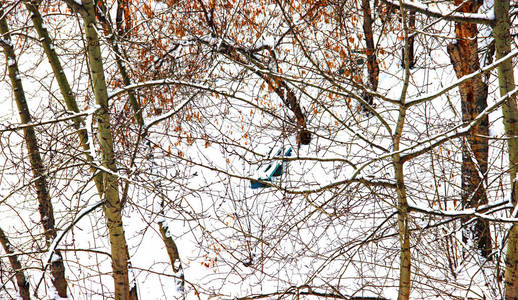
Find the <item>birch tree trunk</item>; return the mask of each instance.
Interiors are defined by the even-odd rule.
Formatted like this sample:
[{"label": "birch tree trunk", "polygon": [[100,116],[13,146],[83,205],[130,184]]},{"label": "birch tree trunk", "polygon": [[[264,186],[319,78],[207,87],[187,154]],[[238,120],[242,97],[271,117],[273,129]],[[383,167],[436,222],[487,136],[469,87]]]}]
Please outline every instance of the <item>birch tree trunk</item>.
[{"label": "birch tree trunk", "polygon": [[82,4],[83,8],[82,12],[82,16],[84,23],[88,58],[92,80],[92,86],[96,100],[96,104],[100,107],[96,117],[98,123],[99,131],[98,136],[102,158],[102,166],[107,169],[103,173],[103,195],[106,202],[104,210],[109,232],[109,236],[111,248],[113,277],[115,286],[115,299],[130,299],[130,290],[128,274],[128,259],[127,246],[124,231],[122,217],[122,208],[119,196],[118,179],[116,173],[116,163],[113,148],[113,138],[110,123],[107,89],[98,35],[96,25],[95,8],[92,0],[83,0]]},{"label": "birch tree trunk", "polygon": [[406,96],[409,84],[410,76],[409,34],[406,19],[407,15],[404,9],[400,9],[403,26],[404,40],[405,41],[404,48],[404,80],[402,90],[400,97],[400,103],[398,117],[395,130],[392,135],[393,147],[392,163],[394,168],[394,174],[396,183],[398,219],[398,230],[400,245],[400,259],[398,300],[408,300],[410,296],[411,286],[411,261],[409,219],[409,206],[407,198],[406,187],[404,179],[404,163],[399,152],[401,140],[406,119],[407,108],[406,105]]},{"label": "birch tree trunk", "polygon": [[[408,300],[410,295],[411,279],[411,263],[410,242],[409,219],[409,210],[406,193],[406,189],[404,179],[403,164],[398,153],[393,156],[393,163],[395,171],[396,187],[398,199],[398,228],[401,252],[400,257],[400,272],[398,298],[400,300]],[[398,147],[394,147],[395,151],[399,150],[399,145]]]},{"label": "birch tree trunk", "polygon": [[[518,187],[516,183],[516,177],[518,166],[518,112],[515,93],[504,103],[502,109],[503,111],[505,131],[508,138],[509,165],[509,169],[512,192],[511,193],[513,205],[516,207],[517,203]],[[505,262],[506,266],[505,273],[505,299],[508,300],[518,299],[518,228],[516,224],[513,224],[509,232]],[[493,32],[495,43],[496,59],[500,59],[511,51],[511,44],[509,10],[509,0],[495,0],[494,5],[494,9],[496,24]],[[513,70],[512,60],[508,60],[498,65],[498,75],[500,95],[502,96],[507,94],[516,88]]]},{"label": "birch tree trunk", "polygon": [[[60,89],[60,92],[64,100],[67,110],[71,111],[78,114],[80,111],[75,97],[58,56],[52,44],[53,43],[45,26],[44,27],[43,19],[38,9],[39,2],[33,1],[24,1],[25,5],[31,14],[31,19],[49,63],[51,66],[54,75]],[[93,163],[93,158],[90,154],[90,147],[88,141],[88,136],[87,131],[81,118],[79,117],[73,119],[74,126],[77,131],[78,137],[88,163]],[[97,187],[98,191],[102,191],[102,179],[100,174],[94,176],[94,181]],[[95,168],[91,167],[92,173],[97,173]]]},{"label": "birch tree trunk", "polygon": [[[31,13],[31,18],[39,37],[56,79],[68,110],[78,113],[79,111],[78,105],[70,86],[69,82],[65,75],[62,65],[52,45],[52,41],[43,23],[43,20],[38,10],[38,2],[25,2],[27,8]],[[72,119],[73,120],[80,142],[85,154],[87,162],[91,164],[90,169],[94,175],[94,179],[98,192],[101,198],[104,193],[103,175],[92,165],[94,160],[90,153],[90,147],[88,140],[87,132],[81,119],[79,118]],[[137,298],[136,287],[131,295],[133,300]],[[129,257],[126,246],[126,255]],[[104,206],[104,210],[106,214],[106,209]]]},{"label": "birch tree trunk", "polygon": [[[24,136],[35,184],[38,202],[38,208],[44,232],[47,248],[57,236],[53,208],[48,188],[44,165],[41,157],[39,145],[33,127],[29,126],[23,128]],[[32,120],[27,103],[21,79],[18,75],[19,73],[16,57],[12,44],[6,17],[0,18],[0,33],[2,36],[2,46],[8,68],[8,73],[21,121],[24,124],[30,124]],[[56,258],[52,260],[50,268],[52,276],[51,281],[56,290],[57,294],[61,297],[67,297],[67,282],[65,278],[65,269],[60,251],[56,250],[54,254]],[[1,7],[2,3],[0,1],[0,16],[4,12]]]},{"label": "birch tree trunk", "polygon": [[[101,20],[104,29],[108,34],[108,40],[115,54],[115,60],[125,86],[131,85],[130,77],[123,59],[123,52],[116,40],[116,35],[112,28],[108,19],[109,13],[106,9],[104,2],[99,2],[103,5],[101,7],[104,16]],[[177,246],[173,238],[168,232],[168,228],[164,221],[158,221],[159,230],[165,247],[169,257],[172,269],[174,273],[183,272],[182,266]],[[144,124],[144,120],[142,114],[142,109],[134,91],[131,89],[128,93],[129,100],[135,116],[136,121],[140,128],[143,128]],[[128,185],[126,185],[123,190],[123,197],[120,205],[124,205],[128,189]],[[116,34],[120,34],[123,30],[121,29],[122,21],[118,16],[116,23],[119,29]],[[133,300],[137,299],[136,290],[135,288],[134,292],[130,292],[131,299]],[[123,2],[119,2],[119,8],[128,4]],[[181,286],[183,290],[184,281],[181,279]],[[161,203],[161,209],[163,206],[163,199]],[[123,13],[118,10],[118,15]],[[163,211],[159,212],[162,216]],[[144,136],[147,132],[143,132]],[[141,137],[145,138],[146,136]]]}]

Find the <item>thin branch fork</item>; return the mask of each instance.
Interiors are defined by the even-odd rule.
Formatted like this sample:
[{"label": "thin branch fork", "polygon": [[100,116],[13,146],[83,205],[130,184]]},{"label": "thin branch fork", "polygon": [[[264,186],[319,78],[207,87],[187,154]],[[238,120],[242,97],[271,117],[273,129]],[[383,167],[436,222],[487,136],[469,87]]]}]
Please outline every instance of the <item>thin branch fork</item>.
[{"label": "thin branch fork", "polygon": [[518,93],[518,87],[498,99],[493,105],[489,106],[472,121],[464,126],[458,126],[448,132],[443,133],[435,136],[423,142],[407,148],[400,151],[407,151],[412,149],[416,149],[416,151],[406,154],[402,156],[402,160],[406,161],[418,156],[443,143],[453,138],[468,134],[469,130],[481,122],[483,118],[493,111],[497,109],[506,101],[511,97]]},{"label": "thin branch fork", "polygon": [[[64,237],[66,233],[72,229],[82,218],[98,208],[105,204],[105,199],[96,203],[90,207],[85,209],[81,212],[79,214],[75,220],[68,226],[55,238],[53,242],[49,248],[43,269],[43,275],[47,268],[51,263],[53,257],[58,245]],[[38,289],[41,284],[43,280],[44,276],[41,277],[35,289],[34,294],[36,294]]]}]

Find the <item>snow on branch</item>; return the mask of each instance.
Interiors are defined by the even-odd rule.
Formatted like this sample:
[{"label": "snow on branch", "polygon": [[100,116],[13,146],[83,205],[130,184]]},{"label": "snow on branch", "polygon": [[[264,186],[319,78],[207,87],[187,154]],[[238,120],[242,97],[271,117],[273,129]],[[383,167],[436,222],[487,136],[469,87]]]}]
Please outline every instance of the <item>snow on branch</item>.
[{"label": "snow on branch", "polygon": [[167,78],[165,79],[153,80],[131,84],[119,89],[113,90],[115,91],[108,92],[108,99],[112,99],[112,98],[121,94],[126,93],[130,91],[142,88],[149,87],[164,85],[177,85],[189,87],[194,88],[201,90],[215,92],[212,88],[206,85],[196,83],[187,81],[177,80]]},{"label": "snow on branch", "polygon": [[152,118],[147,122],[144,123],[143,128],[143,132],[146,134],[150,127],[158,123],[163,120],[167,119],[175,115],[181,110],[189,103],[199,94],[197,92],[196,94],[179,104],[178,107],[165,113],[158,116]]},{"label": "snow on branch", "polygon": [[[86,117],[85,127],[87,134],[87,140],[89,153],[90,157],[92,157],[95,161],[97,156],[95,152],[94,142],[93,123],[93,114],[91,114]],[[95,105],[96,110],[97,109],[101,109],[99,105]]]},{"label": "snow on branch", "polygon": [[[328,184],[329,185],[322,186],[315,189],[309,190],[293,190],[295,191],[286,190],[287,193],[292,194],[301,194],[318,193],[326,190],[332,188],[337,187],[343,185],[348,185],[354,183],[360,183],[369,186],[374,186],[390,188],[395,188],[396,184],[394,180],[387,179],[381,178],[377,178],[373,176],[368,176],[364,177],[360,176],[351,176],[351,177],[343,180]],[[277,186],[270,183],[271,182],[259,181],[273,187],[281,188]]]},{"label": "snow on branch", "polygon": [[518,87],[517,87],[505,95],[499,98],[493,105],[489,106],[483,111],[474,119],[469,123],[465,125],[456,127],[451,130],[437,135],[427,140],[407,148],[400,150],[403,152],[413,149],[415,151],[403,155],[401,159],[404,161],[414,158],[423,153],[428,151],[433,148],[451,139],[468,133],[470,129],[478,124],[490,113],[498,108],[506,101],[511,97],[518,92]]},{"label": "snow on branch", "polygon": [[511,205],[507,199],[498,202],[485,205],[475,208],[449,211],[445,210],[441,210],[425,207],[421,207],[409,205],[409,209],[416,212],[438,216],[447,217],[452,217],[456,218],[461,217],[475,217],[495,222],[513,223],[518,222],[518,218],[512,217],[498,217],[490,216],[486,213],[492,210],[498,210],[510,208],[513,208],[512,203]]},{"label": "snow on branch", "polygon": [[464,76],[458,79],[450,85],[440,90],[409,100],[406,105],[409,107],[427,101],[431,100],[443,94],[448,91],[453,89],[457,87],[461,84],[467,81],[483,75],[498,67],[502,63],[517,56],[518,56],[518,49],[511,52],[505,56],[497,60],[493,63],[482,68],[478,71]]},{"label": "snow on branch", "polygon": [[[167,85],[176,85],[188,87],[220,95],[220,96],[232,98],[246,103],[266,113],[275,117],[282,118],[269,110],[265,110],[261,107],[249,100],[245,98],[239,96],[235,94],[216,89],[207,85],[187,81],[168,79],[170,78],[165,79],[153,80],[141,82],[125,86],[125,87],[108,92],[108,99],[111,99],[117,96],[137,89],[156,86]],[[179,110],[192,99],[188,99],[186,103],[182,102],[179,106]],[[148,128],[156,123],[152,121],[146,123]],[[172,116],[167,114],[169,113],[162,115],[165,118]],[[171,114],[173,115],[177,113],[176,108]],[[161,116],[157,117],[158,121],[162,121]]]},{"label": "snow on branch", "polygon": [[73,113],[68,116],[60,118],[50,120],[46,120],[35,123],[18,124],[14,125],[15,124],[10,124],[1,129],[0,128],[0,133],[1,133],[9,131],[14,131],[31,127],[39,126],[56,123],[62,122],[75,119],[75,118],[92,115],[100,108],[96,106],[86,111],[78,113]]},{"label": "snow on branch", "polygon": [[481,122],[483,118],[501,106],[506,101],[515,94],[518,93],[518,86],[516,88],[498,99],[493,105],[489,106],[468,124],[460,124],[444,132],[435,135],[425,140],[405,148],[378,156],[364,163],[358,167],[350,178],[352,179],[357,178],[364,168],[373,163],[390,157],[396,154],[401,154],[401,160],[404,162],[414,158],[454,138],[468,134],[469,130]]},{"label": "snow on branch", "polygon": [[[299,296],[304,296],[320,298],[342,299],[361,300],[389,300],[386,298],[375,296],[353,296],[345,295],[333,287],[334,291],[321,291],[313,288],[308,285],[302,285],[300,286],[292,286],[286,290],[274,292],[259,294],[251,294],[246,296],[233,298],[233,300],[269,299],[276,298],[280,298],[285,297],[289,295],[299,298]],[[231,300],[229,299],[223,299],[226,300]]]},{"label": "snow on branch", "polygon": [[402,7],[405,9],[418,12],[429,16],[451,21],[467,23],[471,23],[482,24],[491,26],[495,25],[496,21],[493,14],[466,13],[460,12],[456,12],[456,9],[448,13],[444,13],[437,9],[432,8],[417,1],[415,2],[399,2],[391,0],[382,0],[388,4],[397,7]]},{"label": "snow on branch", "polygon": [[82,218],[98,208],[105,203],[104,199],[94,204],[89,207],[83,209],[72,222],[72,223],[65,228],[54,240],[48,250],[45,260],[45,265],[43,266],[43,270],[42,275],[37,285],[34,294],[37,291],[44,277],[44,272],[53,261],[58,259],[62,259],[55,254],[58,245],[64,237],[68,231],[74,227]]}]

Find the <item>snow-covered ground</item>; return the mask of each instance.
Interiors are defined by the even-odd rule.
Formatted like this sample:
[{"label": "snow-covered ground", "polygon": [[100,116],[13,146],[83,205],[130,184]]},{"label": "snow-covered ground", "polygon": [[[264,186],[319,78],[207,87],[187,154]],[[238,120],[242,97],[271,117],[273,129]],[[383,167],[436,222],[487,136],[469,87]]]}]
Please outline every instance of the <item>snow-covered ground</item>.
[{"label": "snow-covered ground", "polygon": [[[141,299],[229,299],[257,295],[294,298],[308,294],[397,298],[400,248],[397,227],[397,199],[391,158],[394,134],[405,73],[401,66],[401,30],[395,14],[383,33],[379,18],[376,22],[380,67],[378,94],[389,101],[375,97],[376,116],[364,114],[358,102],[363,93],[353,80],[337,70],[356,58],[339,56],[339,52],[364,47],[360,21],[350,16],[346,34],[336,34],[335,22],[323,19],[309,23],[302,4],[296,2],[288,22],[278,6],[240,3],[215,16],[220,25],[238,23],[249,11],[264,28],[255,28],[247,23],[228,27],[221,39],[193,31],[198,22],[185,16],[184,33],[160,27],[167,19],[147,22],[143,8],[141,35],[134,35],[135,44],[121,42],[127,48],[133,81],[170,80],[139,91],[148,135],[141,141],[125,93],[117,94],[121,88],[113,51],[104,43],[104,61],[112,99],[111,113],[121,190],[128,184],[123,220],[131,259],[132,273]],[[415,211],[411,213],[412,299],[446,299],[470,297],[492,299],[501,297],[507,223],[491,222],[495,255],[493,261],[482,260],[472,245],[463,243],[459,220]],[[21,255],[32,290],[43,275],[40,270],[49,258],[44,242],[21,131],[3,129],[20,123],[6,76],[0,82],[0,225]],[[36,127],[49,178],[58,229],[65,229],[99,198],[70,121]],[[57,248],[62,250],[72,299],[110,299],[114,293],[106,223],[101,208],[89,213],[66,233]],[[453,212],[460,209],[461,138],[452,138],[405,163],[405,181],[410,205],[432,212]],[[452,24],[442,21],[429,26],[435,19],[419,17],[419,27],[429,33],[416,35],[416,67],[411,69],[407,101],[426,97],[457,82],[445,47],[455,35]],[[435,98],[409,107],[401,145],[404,155],[427,146],[461,125],[460,98],[456,87]],[[47,120],[66,115],[59,89],[39,46],[17,35],[18,60],[30,110],[36,120]],[[78,23],[66,17],[46,18],[82,111],[95,112]],[[507,156],[500,108],[490,113],[490,155],[487,189],[489,203],[499,203],[508,198]],[[287,81],[299,99],[313,137],[309,146],[296,144],[296,121],[292,112],[257,73],[270,74]],[[179,249],[185,280],[185,295],[181,294],[157,225],[164,220]],[[275,62],[265,50],[256,54],[267,70],[255,64],[217,53],[226,44],[251,49],[266,45],[273,47],[278,42]],[[284,160],[282,176],[273,177],[272,187],[251,189],[251,179],[257,179],[257,170],[276,160]],[[17,294],[9,271],[1,272],[0,299],[10,299]],[[182,16],[180,8],[149,2],[156,16]],[[495,71],[489,79],[489,107],[499,99]],[[283,158],[268,157],[272,148],[292,146],[293,155]],[[38,290],[38,297],[53,297],[49,272]],[[91,114],[85,118],[91,144],[95,144],[96,125]],[[157,36],[178,49],[168,52],[152,43]],[[10,21],[13,28],[21,28],[27,17],[23,11]],[[301,41],[286,33],[290,25],[297,28]],[[355,66],[367,83],[366,64]],[[1,270],[9,270],[7,259],[1,255]],[[490,214],[495,218],[508,216],[504,211]],[[491,16],[491,9],[484,8],[481,17]],[[481,37],[486,37],[488,29],[480,27]],[[97,146],[93,146],[92,156],[99,157]],[[481,38],[481,47],[488,43]]]}]

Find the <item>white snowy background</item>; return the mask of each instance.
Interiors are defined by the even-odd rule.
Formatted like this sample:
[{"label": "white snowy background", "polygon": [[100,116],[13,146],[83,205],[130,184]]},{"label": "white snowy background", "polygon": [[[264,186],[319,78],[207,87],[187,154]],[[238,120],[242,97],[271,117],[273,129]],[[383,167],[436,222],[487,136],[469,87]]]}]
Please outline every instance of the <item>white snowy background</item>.
[{"label": "white snowy background", "polygon": [[[124,106],[126,97],[113,98],[112,114],[122,189],[126,182],[130,182],[124,220],[134,277],[138,285],[140,299],[168,299],[181,298],[157,225],[162,220],[160,203],[165,200],[165,222],[179,249],[184,270],[186,299],[228,299],[249,295],[313,290],[352,296],[375,296],[397,299],[399,256],[395,190],[382,187],[367,187],[359,183],[343,184],[343,179],[362,178],[394,183],[390,157],[391,139],[387,130],[377,118],[363,114],[354,98],[349,104],[345,99],[348,92],[361,97],[361,92],[326,64],[325,46],[317,44],[325,37],[315,36],[314,42],[307,43],[314,62],[304,58],[299,47],[288,41],[280,46],[282,75],[290,79],[308,119],[308,127],[314,134],[310,145],[298,147],[295,138],[293,114],[274,93],[268,93],[263,80],[243,67],[216,53],[204,73],[191,81],[197,85],[231,94],[234,98],[204,92],[192,87],[177,85],[175,97],[165,105],[148,102],[143,114],[147,125],[164,114],[170,117],[149,127],[148,141],[135,145],[137,130]],[[501,296],[504,247],[502,242],[507,224],[491,223],[496,254],[494,261],[484,261],[470,245],[462,245],[458,221],[427,228],[446,219],[412,212],[412,260],[413,298],[444,299],[469,297],[495,299]],[[28,253],[20,257],[33,289],[39,282],[46,257],[33,188],[29,188],[31,177],[20,130],[1,132],[0,175],[0,225],[20,251]],[[88,167],[75,165],[85,163],[70,121],[36,127],[48,172],[58,228],[65,228],[85,209],[99,201]],[[58,248],[63,250],[72,299],[110,299],[113,287],[107,230],[102,209],[87,214],[67,233]],[[405,169],[410,205],[427,210],[437,209],[453,212],[460,198],[460,138],[455,138],[408,162]],[[456,81],[445,46],[455,35],[451,22],[440,21],[426,30],[439,36],[417,35],[416,66],[411,72],[407,101],[444,89]],[[30,110],[35,120],[47,120],[66,115],[56,82],[39,46],[18,37],[18,62]],[[408,112],[402,147],[410,147],[461,124],[459,89],[455,88],[431,101],[413,106]],[[51,22],[52,33],[81,108],[91,113],[94,109],[92,94],[87,99],[88,79],[78,21],[71,16],[61,16]],[[487,191],[490,204],[506,200],[508,181],[506,174],[507,158],[500,108],[490,114],[490,159]],[[379,44],[388,51],[379,55],[381,66],[378,93],[395,101],[400,98],[404,71],[400,66],[403,42],[397,39],[402,30],[381,35]],[[257,168],[269,163],[268,154],[271,148],[292,145],[294,152],[284,167],[284,174],[272,182],[277,187],[250,189],[250,178],[257,175]],[[250,46],[272,45],[287,26],[273,3],[262,12],[268,27]],[[0,80],[0,123],[2,128],[20,123],[7,78]],[[397,119],[397,106],[375,98],[377,112],[393,130]],[[4,274],[9,267],[5,257],[1,261],[0,299],[11,299],[16,293],[14,285]],[[104,46],[107,80],[117,76],[112,50]],[[489,107],[499,98],[494,75],[489,78]],[[53,297],[47,273],[37,295],[43,298]],[[315,61],[335,79],[334,87],[316,68]],[[85,118],[93,142],[96,129],[91,116]],[[171,94],[170,85],[153,87],[154,93]],[[153,9],[157,15],[167,12],[165,4],[156,3]],[[28,19],[22,14],[11,20],[14,28]],[[240,35],[239,28],[230,28],[228,34],[235,39]],[[491,17],[491,3],[486,3],[481,11]],[[486,37],[490,30],[480,25],[480,36]],[[294,14],[291,21],[305,23],[298,14]],[[128,166],[136,146],[135,166]],[[355,32],[356,44],[361,48],[363,41]],[[433,7],[447,12],[449,8],[445,5]],[[184,45],[173,54],[181,57]],[[508,216],[503,212],[496,212],[495,217]],[[366,65],[361,67],[366,82]],[[189,101],[178,113],[170,114]],[[321,34],[334,29],[323,27]],[[481,49],[488,39],[481,38]],[[221,42],[214,38],[213,47]]]}]

